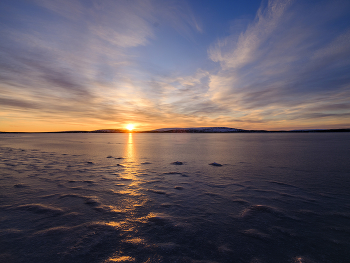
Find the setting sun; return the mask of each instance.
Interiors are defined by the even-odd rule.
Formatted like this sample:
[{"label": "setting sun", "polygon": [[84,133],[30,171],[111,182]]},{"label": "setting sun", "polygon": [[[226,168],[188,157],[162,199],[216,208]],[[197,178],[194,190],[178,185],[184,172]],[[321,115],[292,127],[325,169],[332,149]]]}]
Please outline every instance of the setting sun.
[{"label": "setting sun", "polygon": [[126,130],[127,128],[130,132],[131,131],[134,129],[134,125],[133,124],[129,124],[126,126]]}]

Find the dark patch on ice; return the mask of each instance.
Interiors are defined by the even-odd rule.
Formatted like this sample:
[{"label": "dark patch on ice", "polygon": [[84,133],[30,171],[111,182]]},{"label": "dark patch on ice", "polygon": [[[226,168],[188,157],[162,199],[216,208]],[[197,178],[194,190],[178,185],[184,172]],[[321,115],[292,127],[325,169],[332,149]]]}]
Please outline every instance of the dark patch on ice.
[{"label": "dark patch on ice", "polygon": [[284,197],[292,198],[300,200],[303,202],[308,203],[313,203],[317,201],[315,199],[300,197],[302,196],[296,196],[291,194],[283,193],[277,193],[280,195]]},{"label": "dark patch on ice", "polygon": [[52,236],[64,234],[69,232],[73,231],[74,227],[62,226],[56,226],[58,227],[53,227],[42,230],[39,231],[34,234],[38,235],[43,236],[49,235],[53,235]]},{"label": "dark patch on ice", "polygon": [[276,181],[272,181],[269,183],[276,184],[283,186],[295,188],[299,188],[298,187],[288,184],[281,182]]},{"label": "dark patch on ice", "polygon": [[219,196],[217,193],[207,192],[206,192],[203,194],[214,197]]},{"label": "dark patch on ice", "polygon": [[71,187],[70,189],[77,191],[87,190],[85,188],[79,187]]},{"label": "dark patch on ice", "polygon": [[350,214],[348,214],[337,212],[329,212],[325,213],[325,215],[333,217],[336,217],[346,219],[350,219]]},{"label": "dark patch on ice", "polygon": [[160,213],[152,213],[148,216],[148,220],[153,223],[157,225],[163,225],[171,223],[170,217],[167,215]]},{"label": "dark patch on ice", "polygon": [[162,182],[162,180],[151,180],[144,182],[144,184],[152,184]]},{"label": "dark patch on ice", "polygon": [[132,181],[132,179],[130,178],[121,178],[118,180],[127,181]]},{"label": "dark patch on ice", "polygon": [[[1,239],[6,240],[4,239],[13,238],[17,238],[23,235],[24,230],[9,228],[11,229],[1,229],[0,232]],[[1,255],[0,253],[0,262],[13,262],[10,260],[8,261],[2,260]]]},{"label": "dark patch on ice", "polygon": [[85,204],[89,205],[94,206],[100,205],[100,202],[99,202],[97,197],[95,196],[84,196],[76,194],[64,194],[66,195],[62,195],[59,197],[60,199],[65,198],[76,198],[84,200]]},{"label": "dark patch on ice", "polygon": [[160,206],[168,208],[169,207],[173,206],[173,204],[169,203],[162,203]]},{"label": "dark patch on ice", "polygon": [[253,257],[249,263],[263,263],[266,261],[263,261],[256,257],[254,257],[254,259]]},{"label": "dark patch on ice", "polygon": [[39,197],[45,199],[50,198],[57,197],[60,195],[58,194],[49,194],[51,195],[46,195]]},{"label": "dark patch on ice", "polygon": [[219,167],[224,165],[214,162],[212,163],[208,164],[210,165]]},{"label": "dark patch on ice", "polygon": [[282,215],[277,210],[271,207],[264,205],[252,205],[244,210],[241,215],[243,217],[253,217],[262,214],[271,214],[277,216]]},{"label": "dark patch on ice", "polygon": [[248,202],[242,199],[235,199],[231,201],[237,203],[242,204],[247,204]]},{"label": "dark patch on ice", "polygon": [[3,210],[8,210],[13,208],[12,205],[0,205],[0,209]]},{"label": "dark patch on ice", "polygon": [[292,237],[294,237],[297,235],[290,229],[289,229],[282,227],[278,226],[274,226],[270,229],[274,231],[274,232],[278,231],[278,232],[283,234],[284,235]]},{"label": "dark patch on ice", "polygon": [[171,252],[179,248],[180,247],[176,244],[172,242],[169,242],[165,243],[160,243],[156,244],[157,247],[162,250],[166,252],[167,253]]},{"label": "dark patch on ice", "polygon": [[80,195],[74,194],[63,194],[59,196],[59,199],[68,198],[84,198]]},{"label": "dark patch on ice", "polygon": [[303,209],[301,209],[295,212],[298,214],[312,216],[319,216],[319,214],[317,212],[309,210]]},{"label": "dark patch on ice", "polygon": [[94,198],[85,197],[84,200],[85,200],[85,204],[92,205],[92,206],[96,206],[100,204],[100,203],[99,201],[94,199]]},{"label": "dark patch on ice", "polygon": [[223,185],[209,184],[205,184],[208,186],[214,188],[226,188],[227,186],[228,185]]},{"label": "dark patch on ice", "polygon": [[294,257],[291,262],[294,263],[316,263],[316,262],[306,257],[300,256],[296,256],[298,257]]},{"label": "dark patch on ice", "polygon": [[94,184],[95,182],[91,180],[85,180],[82,182],[90,184]]},{"label": "dark patch on ice", "polygon": [[25,188],[29,186],[22,184],[21,184],[16,184],[15,183],[14,188]]},{"label": "dark patch on ice", "polygon": [[146,191],[154,193],[159,194],[165,195],[166,193],[166,192],[159,190],[149,189]]},{"label": "dark patch on ice", "polygon": [[107,189],[109,190],[105,190],[106,193],[116,195],[120,195],[120,196],[125,194],[119,192],[112,189]]},{"label": "dark patch on ice", "polygon": [[245,235],[255,238],[263,240],[267,240],[271,238],[270,237],[268,234],[263,233],[256,229],[247,229],[249,230],[244,230],[240,232],[243,233]]},{"label": "dark patch on ice", "polygon": [[48,205],[40,204],[27,204],[25,205],[21,205],[17,207],[17,209],[22,210],[30,211],[36,213],[41,214],[45,213],[54,214],[56,215],[63,214],[64,211],[62,209],[54,207]]},{"label": "dark patch on ice", "polygon": [[171,164],[175,165],[182,165],[185,163],[178,161],[176,161]]},{"label": "dark patch on ice", "polygon": [[217,248],[220,253],[228,253],[232,252],[232,248],[231,250],[227,244],[222,244],[224,245],[221,245]]},{"label": "dark patch on ice", "polygon": [[114,207],[102,205],[101,206],[97,206],[93,208],[95,210],[102,213],[107,214],[119,214],[123,213],[123,211],[115,209]]}]

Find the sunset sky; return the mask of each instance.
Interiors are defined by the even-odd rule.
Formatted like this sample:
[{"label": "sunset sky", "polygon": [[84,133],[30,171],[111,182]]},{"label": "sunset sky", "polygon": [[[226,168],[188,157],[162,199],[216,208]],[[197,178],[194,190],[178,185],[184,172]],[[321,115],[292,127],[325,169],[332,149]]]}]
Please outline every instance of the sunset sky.
[{"label": "sunset sky", "polygon": [[188,127],[221,126],[244,129],[267,129],[271,130],[313,128],[350,128],[350,1],[284,0],[259,1],[255,0],[218,1],[204,0],[102,0],[26,0],[0,0],[0,131],[50,131],[112,129],[124,128],[128,124],[134,124],[136,131],[170,127]]}]

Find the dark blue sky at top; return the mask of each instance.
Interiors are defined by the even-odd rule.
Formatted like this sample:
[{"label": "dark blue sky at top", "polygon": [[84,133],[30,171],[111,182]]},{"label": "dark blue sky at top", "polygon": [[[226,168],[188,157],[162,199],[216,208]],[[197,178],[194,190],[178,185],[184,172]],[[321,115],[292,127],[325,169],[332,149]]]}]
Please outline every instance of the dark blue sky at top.
[{"label": "dark blue sky at top", "polygon": [[193,68],[198,67],[212,67],[207,58],[207,49],[209,45],[213,43],[216,39],[230,34],[235,20],[240,19],[240,29],[245,28],[249,22],[253,20],[257,11],[261,5],[261,1],[254,0],[246,1],[218,1],[214,4],[213,1],[197,1],[187,1],[188,6],[192,11],[195,17],[201,18],[200,19],[203,32],[195,32],[193,37],[183,36],[173,28],[169,28],[160,21],[154,21],[155,30],[159,34],[156,39],[152,41],[152,45],[138,47],[140,53],[142,53],[144,61],[140,61],[146,63],[153,60],[157,66],[167,70],[187,72]]},{"label": "dark blue sky at top", "polygon": [[31,124],[23,120],[29,118],[43,127],[53,121],[60,127],[74,127],[88,123],[97,126],[105,125],[113,127],[131,122],[142,128],[159,128],[169,126],[227,126],[241,128],[267,128],[272,129],[321,127],[349,127],[350,120],[350,2],[345,0],[315,0],[213,1],[205,0],[83,1],[78,0],[64,1],[49,0],[15,1],[3,0],[0,4],[0,130],[23,130]]}]

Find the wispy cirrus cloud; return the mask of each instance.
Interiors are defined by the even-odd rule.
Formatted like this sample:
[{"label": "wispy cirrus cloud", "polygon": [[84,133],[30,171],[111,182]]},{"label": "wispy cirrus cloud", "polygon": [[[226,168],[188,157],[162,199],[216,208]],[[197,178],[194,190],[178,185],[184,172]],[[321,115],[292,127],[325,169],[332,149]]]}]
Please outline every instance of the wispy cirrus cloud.
[{"label": "wispy cirrus cloud", "polygon": [[78,118],[84,118],[88,122],[92,119],[114,121],[121,124],[129,119],[137,119],[140,112],[149,112],[150,116],[160,116],[165,113],[151,113],[163,106],[155,107],[157,103],[151,93],[162,93],[163,85],[156,87],[149,84],[152,77],[147,69],[141,68],[137,61],[139,54],[133,53],[133,48],[150,44],[155,38],[156,22],[174,27],[184,38],[190,38],[192,30],[200,30],[199,25],[189,7],[183,7],[175,2],[164,3],[160,1],[80,1],[37,0],[30,3],[19,1],[16,6],[10,1],[3,1],[0,5],[2,20],[0,28],[2,39],[0,46],[0,92],[2,101],[1,110],[13,116],[13,111],[32,113],[33,118],[48,114],[54,117],[70,119],[74,122]]},{"label": "wispy cirrus cloud", "polygon": [[[298,1],[287,1],[277,0],[268,2],[267,6],[260,8],[255,19],[244,32],[218,40],[208,51],[210,58],[215,62],[221,63],[219,73],[210,75],[210,93],[216,103],[226,106],[228,110],[245,112],[248,116],[258,112],[261,119],[272,121],[274,115],[279,120],[287,120],[293,118],[323,118],[328,116],[334,118],[339,114],[339,119],[350,110],[342,108],[338,112],[326,113],[334,105],[341,105],[349,103],[350,78],[348,72],[350,65],[349,27],[344,25],[344,21],[348,21],[347,16],[350,7],[348,2],[344,1],[331,2],[327,1],[319,1],[317,5]],[[307,106],[318,102],[323,101],[323,107],[312,108]],[[295,109],[292,117],[285,111]],[[338,96],[345,93],[347,96]],[[331,6],[332,12],[329,12]]]}]

